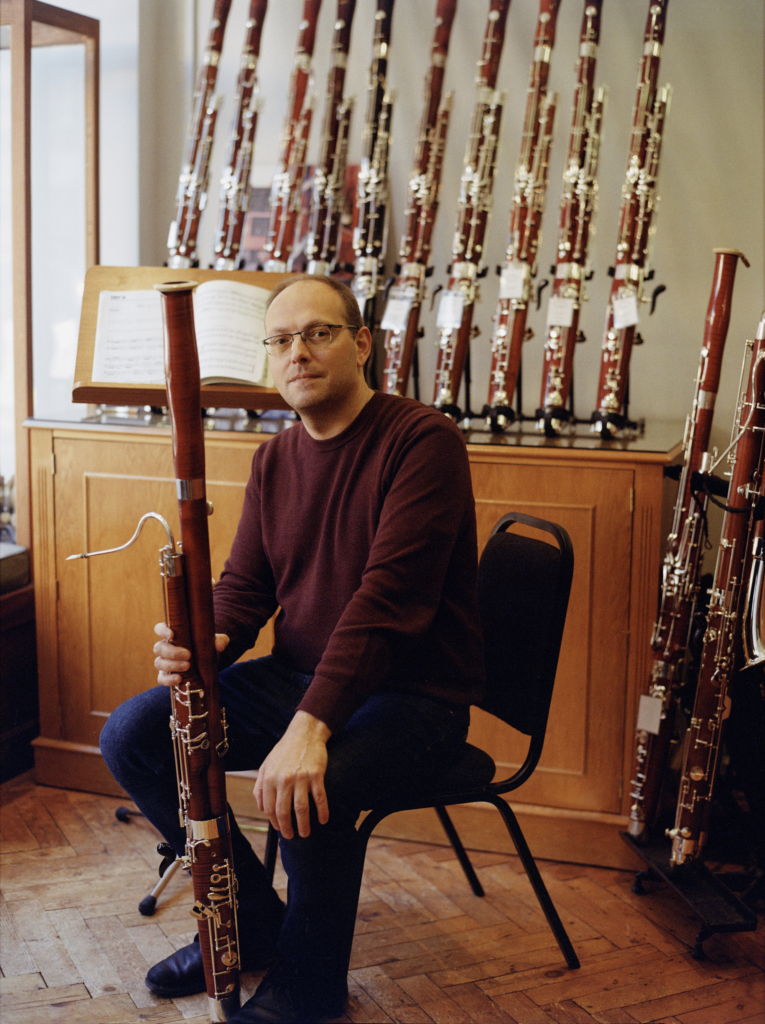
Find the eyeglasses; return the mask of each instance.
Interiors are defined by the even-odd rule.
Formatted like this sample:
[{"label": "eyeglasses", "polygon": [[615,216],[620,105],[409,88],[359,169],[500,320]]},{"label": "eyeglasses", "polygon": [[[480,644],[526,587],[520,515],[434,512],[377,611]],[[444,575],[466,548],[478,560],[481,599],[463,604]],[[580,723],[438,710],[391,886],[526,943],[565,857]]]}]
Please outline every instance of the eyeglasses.
[{"label": "eyeglasses", "polygon": [[356,330],[349,325],[335,324],[321,324],[312,326],[301,331],[280,334],[264,339],[263,343],[270,355],[275,356],[281,355],[291,350],[294,338],[299,336],[305,344],[313,348],[320,349],[328,347],[333,341],[335,336],[333,332],[347,328],[351,330]]}]

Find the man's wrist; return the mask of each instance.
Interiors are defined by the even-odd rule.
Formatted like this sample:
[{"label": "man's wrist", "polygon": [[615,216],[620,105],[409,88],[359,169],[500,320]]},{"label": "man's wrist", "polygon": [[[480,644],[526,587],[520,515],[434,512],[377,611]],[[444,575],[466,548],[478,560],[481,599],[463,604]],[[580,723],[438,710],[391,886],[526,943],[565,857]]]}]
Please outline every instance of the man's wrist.
[{"label": "man's wrist", "polygon": [[303,710],[297,710],[295,713],[294,721],[303,728],[310,732],[318,739],[326,743],[332,734],[332,730],[320,719],[308,712]]}]

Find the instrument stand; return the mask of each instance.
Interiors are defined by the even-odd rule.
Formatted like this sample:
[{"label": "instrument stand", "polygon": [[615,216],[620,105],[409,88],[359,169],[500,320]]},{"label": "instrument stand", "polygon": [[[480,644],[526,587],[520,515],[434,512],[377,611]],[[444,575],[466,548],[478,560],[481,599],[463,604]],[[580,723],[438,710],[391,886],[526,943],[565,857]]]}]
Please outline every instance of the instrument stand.
[{"label": "instrument stand", "polygon": [[602,440],[610,440],[619,435],[621,431],[636,431],[641,435],[644,429],[644,421],[630,421],[628,414],[630,395],[630,367],[628,371],[624,397],[624,413],[618,417],[619,423],[613,423],[605,419],[598,418],[598,411],[596,410],[589,421],[575,421],[579,422],[589,422],[593,425],[599,423],[600,428],[599,432]]},{"label": "instrument stand", "polygon": [[647,895],[642,882],[651,879],[661,879],[669,885],[701,920],[702,926],[690,955],[699,961],[706,958],[702,944],[714,934],[757,930],[757,915],[739,899],[723,881],[723,876],[713,873],[702,862],[693,862],[674,869],[669,862],[669,845],[659,837],[645,845],[639,844],[629,833],[621,832],[620,837],[647,864],[647,868],[637,873],[632,891],[639,895]]},{"label": "instrument stand", "polygon": [[[163,857],[158,870],[159,878],[148,895],[141,900],[138,907],[140,914],[144,916],[152,916],[155,911],[158,897],[176,872],[183,864],[182,858],[176,857],[175,853],[169,845],[163,842],[157,846],[157,852]],[[115,810],[115,818],[126,824],[131,816],[145,817],[144,813],[121,806]]]}]

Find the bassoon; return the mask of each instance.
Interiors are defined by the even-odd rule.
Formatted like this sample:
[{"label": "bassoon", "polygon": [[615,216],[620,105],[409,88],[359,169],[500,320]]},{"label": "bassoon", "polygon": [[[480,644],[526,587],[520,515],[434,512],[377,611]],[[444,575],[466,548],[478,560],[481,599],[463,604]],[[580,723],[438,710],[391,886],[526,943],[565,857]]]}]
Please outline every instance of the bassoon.
[{"label": "bassoon", "polygon": [[456,418],[462,415],[456,403],[473,331],[473,310],[478,297],[478,278],[484,274],[483,247],[492,204],[501,118],[504,96],[496,91],[496,81],[504,40],[506,19],[511,0],[491,0],[480,60],[477,68],[476,95],[461,179],[457,221],[447,288],[440,299],[437,320],[439,338],[434,388],[434,407]]},{"label": "bassoon", "polygon": [[343,94],[352,23],[356,0],[338,0],[332,45],[331,65],[328,75],[326,101],[320,141],[320,154],[313,174],[305,253],[308,261],[306,270],[310,273],[327,275],[334,269],[340,234],[350,122],[354,99],[344,99]]},{"label": "bassoon", "polygon": [[537,260],[548,179],[549,153],[552,142],[557,95],[547,92],[550,62],[554,43],[559,0],[540,0],[520,152],[515,172],[509,234],[504,265],[501,269],[499,296],[494,318],[494,328],[491,343],[491,363],[487,402],[482,411],[491,430],[500,430],[515,419],[512,404],[520,369],[523,341],[531,335],[526,326],[532,279],[536,276]]},{"label": "bassoon", "polygon": [[659,608],[651,639],[652,659],[650,682],[646,695],[641,696],[635,743],[635,755],[631,794],[629,833],[637,839],[648,840],[656,825],[660,796],[681,688],[686,676],[688,654],[700,587],[703,546],[706,530],[707,494],[699,485],[698,475],[706,461],[726,339],[730,318],[734,281],[739,259],[749,266],[743,253],[728,249],[716,249],[713,283],[708,305],[692,409],[686,420],[680,481],[665,555]]},{"label": "bassoon", "polygon": [[579,313],[585,294],[585,281],[588,276],[588,248],[597,201],[597,173],[600,145],[600,135],[605,99],[605,88],[594,89],[602,0],[585,0],[581,30],[571,124],[560,208],[559,232],[553,286],[548,308],[541,395],[536,415],[538,428],[548,436],[556,436],[571,417],[568,405],[571,394],[575,343],[584,340],[578,329]]},{"label": "bassoon", "polygon": [[375,305],[385,254],[387,235],[389,191],[388,186],[388,170],[393,98],[387,87],[387,68],[390,43],[394,0],[377,0],[373,46],[373,56],[368,78],[366,119],[362,135],[362,152],[357,181],[355,219],[353,231],[354,271],[350,286],[359,304],[366,325],[371,331],[376,326]]},{"label": "bassoon", "polygon": [[168,266],[174,268],[198,266],[197,239],[201,215],[206,204],[210,156],[220,99],[214,96],[218,67],[231,0],[215,0],[203,61],[198,75],[191,119],[178,186],[175,217],[171,224],[168,239]]},{"label": "bassoon", "polygon": [[271,188],[269,225],[264,249],[269,255],[264,268],[268,272],[285,272],[291,269],[293,249],[302,209],[302,192],[306,169],[307,148],[314,104],[313,89],[312,59],[321,0],[304,0],[289,94],[288,107],[283,130],[279,157]]},{"label": "bassoon", "polygon": [[734,673],[743,666],[742,630],[745,604],[748,554],[754,518],[762,514],[763,490],[763,462],[765,438],[765,316],[763,312],[753,342],[748,342],[744,365],[750,359],[748,371],[742,369],[742,379],[746,385],[744,397],[739,401],[728,458],[732,463],[729,490],[711,591],[694,704],[686,738],[686,748],[676,807],[675,826],[666,833],[672,838],[670,865],[677,867],[700,860],[706,844],[710,806],[720,750],[722,724],[727,715],[728,687]]},{"label": "bassoon", "polygon": [[195,900],[191,912],[197,921],[211,1022],[227,1021],[240,1006],[239,979],[240,959],[237,920],[237,890],[227,804],[223,760],[227,751],[227,724],[219,696],[208,526],[207,520],[212,508],[206,497],[204,436],[201,414],[199,365],[194,328],[192,294],[196,283],[176,282],[154,286],[162,293],[167,393],[171,421],[181,540],[177,549],[169,524],[156,512],[143,515],[132,538],[120,548],[69,556],[83,558],[120,551],[134,543],[148,519],[157,519],[165,528],[168,543],[160,550],[160,571],[163,578],[166,622],[173,632],[173,644],[191,651],[190,666],[171,689],[171,731],[178,785],[180,825],[186,832],[185,865],[190,869]]},{"label": "bassoon", "polygon": [[425,78],[423,110],[408,187],[404,225],[399,250],[399,262],[394,283],[390,289],[381,325],[384,331],[385,359],[382,386],[384,392],[405,396],[417,339],[419,335],[419,312],[426,293],[425,278],[433,271],[430,263],[432,238],[438,206],[443,159],[449,122],[451,93],[442,99],[443,82],[450,37],[458,0],[437,0],[429,67]]},{"label": "bassoon", "polygon": [[622,190],[619,232],[602,346],[596,408],[591,415],[591,429],[607,439],[627,425],[626,406],[629,364],[639,318],[638,305],[643,300],[643,284],[649,277],[650,248],[655,229],[654,218],[658,198],[656,192],[664,122],[669,103],[670,86],[657,87],[657,82],[669,0],[650,0],[639,73],[626,175]]},{"label": "bassoon", "polygon": [[236,270],[238,265],[241,238],[250,198],[250,178],[259,108],[259,95],[257,71],[262,29],[269,0],[251,0],[246,27],[236,91],[236,105],[225,163],[220,185],[220,202],[219,217],[214,246],[215,259],[213,267],[217,270]]}]

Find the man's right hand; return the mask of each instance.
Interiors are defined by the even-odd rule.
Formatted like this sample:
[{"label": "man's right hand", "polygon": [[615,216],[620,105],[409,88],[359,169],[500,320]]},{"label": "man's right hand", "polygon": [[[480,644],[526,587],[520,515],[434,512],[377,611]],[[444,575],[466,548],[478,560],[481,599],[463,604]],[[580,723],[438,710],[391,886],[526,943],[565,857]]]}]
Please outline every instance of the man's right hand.
[{"label": "man's right hand", "polygon": [[[156,656],[154,664],[158,671],[158,681],[161,685],[168,686],[179,684],[182,680],[181,674],[189,668],[191,655],[189,651],[183,648],[177,647],[172,644],[173,632],[165,622],[155,624],[154,633],[161,638],[155,643],[153,650]],[[229,638],[226,634],[215,634],[215,648],[218,653],[222,652],[228,646]]]}]

